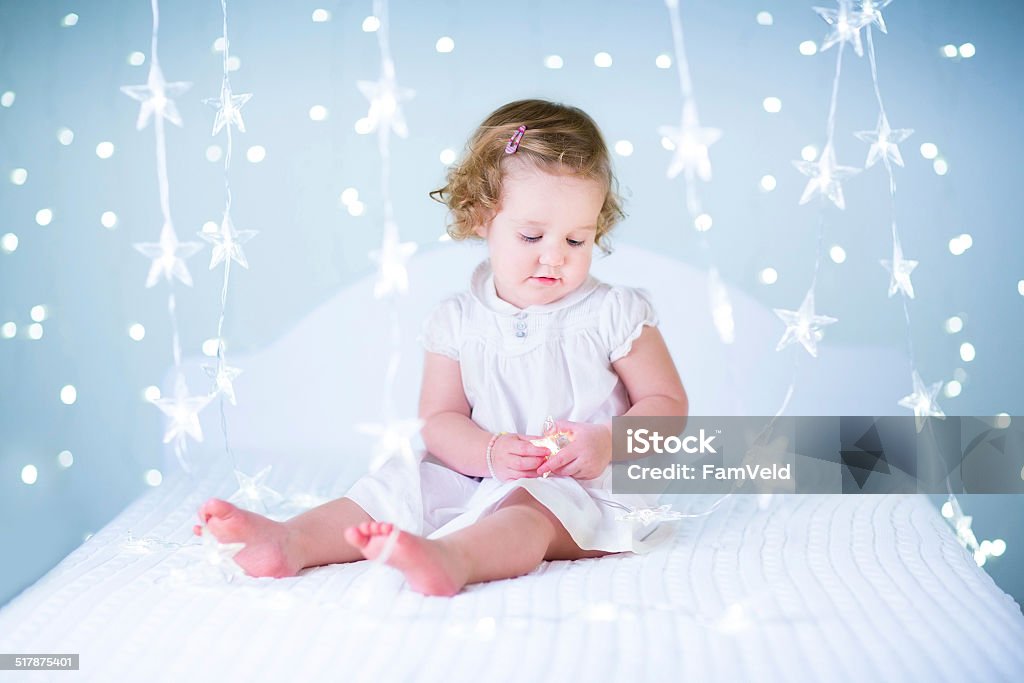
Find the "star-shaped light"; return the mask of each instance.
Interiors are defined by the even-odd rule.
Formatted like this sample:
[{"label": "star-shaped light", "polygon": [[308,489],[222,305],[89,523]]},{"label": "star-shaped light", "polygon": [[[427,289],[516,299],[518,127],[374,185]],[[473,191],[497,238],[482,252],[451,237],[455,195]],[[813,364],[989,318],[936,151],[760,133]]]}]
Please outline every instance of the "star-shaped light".
[{"label": "star-shaped light", "polygon": [[914,370],[912,374],[913,392],[898,401],[899,406],[913,410],[916,419],[917,431],[920,432],[927,417],[937,417],[941,419],[945,419],[945,414],[934,400],[943,383],[939,381],[926,386],[918,372]]},{"label": "star-shaped light", "polygon": [[423,425],[423,421],[419,419],[407,419],[405,420],[392,420],[385,423],[372,423],[360,424],[356,426],[357,431],[377,438],[374,450],[374,454],[370,464],[370,470],[374,471],[380,467],[393,456],[397,455],[410,465],[414,462],[414,452],[412,446],[412,438],[419,432]]},{"label": "star-shaped light", "polygon": [[893,256],[891,260],[880,260],[881,265],[890,272],[891,278],[888,293],[890,299],[898,290],[911,299],[915,298],[913,287],[910,278],[911,273],[918,266],[918,261],[904,259],[900,242],[897,235],[893,243]]},{"label": "star-shaped light", "polygon": [[267,466],[255,475],[250,477],[237,469],[233,471],[240,488],[227,501],[244,508],[265,514],[269,505],[279,503],[284,498],[281,494],[266,485],[265,481],[273,466]]},{"label": "star-shaped light", "polygon": [[166,82],[158,63],[154,60],[151,65],[145,85],[121,86],[121,91],[141,104],[136,126],[139,131],[145,128],[153,114],[163,118],[178,126],[182,126],[182,120],[176,106],[171,98],[179,96],[188,90],[193,85],[189,82]]},{"label": "star-shaped light", "polygon": [[672,510],[670,504],[665,504],[654,508],[635,508],[626,513],[617,515],[616,519],[622,521],[639,521],[642,525],[647,526],[654,522],[680,520],[684,518],[686,514]]},{"label": "star-shaped light", "polygon": [[857,18],[865,27],[872,23],[877,24],[883,33],[887,33],[887,29],[880,10],[891,4],[892,0],[861,0],[860,6],[854,13]]},{"label": "star-shaped light", "polygon": [[248,269],[248,263],[241,246],[259,232],[252,230],[237,231],[234,226],[230,214],[226,211],[217,233],[198,233],[202,238],[214,245],[212,252],[210,266],[211,270],[227,258],[235,261],[244,268]]},{"label": "star-shaped light", "polygon": [[234,577],[244,575],[244,571],[237,563],[234,558],[245,547],[245,543],[220,543],[206,526],[202,526],[202,551],[203,557],[208,564],[220,571],[224,578],[230,582]]},{"label": "star-shaped light", "polygon": [[192,286],[193,282],[184,260],[190,257],[202,249],[202,244],[198,242],[179,242],[171,222],[164,222],[158,243],[134,243],[134,248],[142,254],[152,260],[145,285],[148,289],[158,282],[161,273],[168,282],[174,276],[187,286]]},{"label": "star-shaped light", "polygon": [[876,129],[872,131],[861,131],[853,133],[857,138],[871,144],[865,164],[865,168],[871,168],[880,158],[888,169],[891,162],[902,167],[904,164],[902,156],[897,145],[906,139],[913,133],[913,129],[891,129],[884,112],[880,113]]},{"label": "star-shaped light", "polygon": [[679,126],[662,126],[657,130],[661,136],[670,140],[674,147],[673,157],[665,175],[670,179],[676,177],[680,172],[684,172],[687,181],[692,181],[695,176],[705,181],[711,181],[712,170],[707,148],[721,137],[721,129],[700,127],[695,104],[692,99],[686,99],[682,109],[681,122]]},{"label": "star-shaped light", "polygon": [[385,226],[381,248],[370,252],[368,257],[378,265],[378,276],[374,289],[374,295],[378,300],[391,293],[405,293],[408,289],[408,275],[406,263],[416,251],[419,246],[414,242],[400,242],[397,226],[392,222],[388,222]]},{"label": "star-shaped light", "polygon": [[832,27],[832,31],[825,38],[820,49],[823,51],[838,43],[851,43],[858,56],[863,56],[863,48],[860,35],[860,29],[871,20],[871,16],[866,18],[863,14],[852,11],[852,0],[837,0],[838,8],[834,9],[816,7],[812,8],[822,19]]},{"label": "star-shaped light", "polygon": [[366,117],[369,122],[369,132],[375,131],[380,127],[389,128],[398,136],[404,138],[409,134],[400,106],[400,102],[411,99],[415,94],[414,90],[398,86],[395,77],[394,63],[390,60],[384,60],[382,67],[382,73],[378,81],[357,81],[357,86],[364,96],[369,100],[370,106]]},{"label": "star-shaped light", "polygon": [[241,369],[233,367],[227,365],[222,356],[216,365],[203,365],[202,368],[210,378],[214,380],[214,386],[215,394],[224,394],[228,399],[232,405],[237,405],[236,397],[233,386],[233,380],[239,376],[243,371]]},{"label": "star-shaped light", "polygon": [[840,181],[857,173],[862,169],[837,165],[833,145],[830,143],[825,146],[820,157],[817,161],[793,161],[795,167],[802,173],[810,178],[799,201],[801,205],[807,203],[815,194],[820,193],[828,198],[841,210],[845,209],[845,202]]},{"label": "star-shaped light", "polygon": [[817,357],[817,343],[825,336],[821,328],[839,321],[833,317],[822,315],[816,315],[814,311],[814,292],[812,287],[807,293],[799,309],[795,311],[780,309],[773,309],[775,313],[786,325],[785,333],[777,345],[776,350],[780,351],[795,342],[799,342],[812,357]]},{"label": "star-shaped light", "polygon": [[212,395],[190,396],[184,377],[180,373],[175,382],[175,397],[157,399],[153,402],[163,413],[171,419],[163,438],[163,443],[168,443],[176,439],[183,444],[186,436],[190,436],[197,442],[203,442],[203,435],[199,421],[198,415],[213,399]]},{"label": "star-shaped light", "polygon": [[219,97],[203,99],[203,103],[217,109],[212,133],[215,137],[225,125],[229,126],[233,124],[241,132],[245,133],[245,126],[241,113],[241,109],[252,97],[252,93],[245,93],[237,95],[233,94],[228,80],[225,76],[222,82],[222,87]]},{"label": "star-shaped light", "polygon": [[[542,438],[529,440],[532,445],[549,450],[549,456],[545,456],[545,459],[556,454],[571,443],[572,439],[572,433],[558,430],[554,417],[549,415],[545,420],[542,426]],[[542,474],[542,478],[548,478],[552,472],[549,471]]]}]

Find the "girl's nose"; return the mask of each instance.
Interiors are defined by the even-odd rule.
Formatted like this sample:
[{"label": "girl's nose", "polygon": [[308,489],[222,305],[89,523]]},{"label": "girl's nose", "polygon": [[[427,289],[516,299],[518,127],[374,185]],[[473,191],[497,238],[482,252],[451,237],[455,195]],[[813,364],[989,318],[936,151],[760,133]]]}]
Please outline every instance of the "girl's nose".
[{"label": "girl's nose", "polygon": [[565,255],[562,249],[561,249],[556,246],[552,246],[545,249],[542,253],[540,259],[540,263],[545,266],[558,267],[564,264],[565,260]]}]

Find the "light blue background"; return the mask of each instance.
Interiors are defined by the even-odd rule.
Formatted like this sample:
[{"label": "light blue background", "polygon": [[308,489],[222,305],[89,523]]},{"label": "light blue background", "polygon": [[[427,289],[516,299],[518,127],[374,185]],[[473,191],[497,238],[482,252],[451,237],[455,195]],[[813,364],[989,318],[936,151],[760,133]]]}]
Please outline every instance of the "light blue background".
[{"label": "light blue background", "polygon": [[[884,10],[890,34],[875,33],[880,83],[891,125],[917,130],[901,147],[907,168],[897,170],[896,214],[907,258],[919,259],[908,331],[899,298],[887,299],[888,274],[877,261],[891,256],[887,180],[881,164],[844,183],[848,209],[796,204],[806,180],[791,165],[804,145],[822,146],[836,51],[803,57],[796,46],[823,37],[828,27],[802,2],[681,2],[689,59],[702,123],[725,131],[711,151],[715,180],[698,188],[715,225],[708,235],[721,276],[769,306],[796,309],[811,281],[819,222],[824,219],[825,245],[842,244],[848,260],[823,262],[817,290],[818,310],[839,318],[822,343],[905,349],[909,332],[925,381],[951,380],[957,367],[968,373],[961,396],[938,399],[948,414],[1024,414],[1018,384],[1024,374],[1024,299],[1016,290],[1024,274],[1018,164],[1022,154],[1022,62],[1018,37],[1024,10],[1018,2],[895,2]],[[17,322],[18,335],[0,344],[0,604],[36,579],[146,489],[142,473],[161,464],[163,421],[141,398],[144,386],[161,383],[172,360],[165,285],[144,289],[147,264],[131,244],[157,240],[160,224],[152,128],[134,131],[138,105],[118,91],[119,85],[144,83],[149,65],[129,66],[130,51],[149,53],[149,2],[20,2],[0,1],[0,91],[15,91],[14,106],[0,109],[0,232],[18,234],[19,249],[0,256],[0,322]],[[677,124],[681,99],[675,71],[655,68],[655,56],[673,52],[667,12],[662,2],[481,3],[455,0],[431,3],[394,2],[391,8],[391,44],[400,82],[418,93],[403,108],[412,135],[393,142],[392,192],[402,237],[434,250],[444,222],[443,210],[426,196],[443,181],[442,148],[460,149],[468,133],[491,109],[513,98],[542,96],[578,105],[598,119],[609,141],[631,140],[636,151],[615,160],[630,214],[615,238],[705,268],[685,212],[681,179],[664,178],[670,155],[659,144],[658,126]],[[261,231],[245,248],[252,271],[233,270],[225,336],[234,354],[263,347],[345,285],[373,272],[366,253],[379,244],[382,219],[376,137],[356,135],[352,125],[368,108],[354,81],[378,78],[377,37],[360,29],[371,3],[230,2],[231,49],[242,61],[231,79],[236,91],[256,94],[243,111],[248,133],[239,137],[232,177],[236,227]],[[178,103],[186,127],[167,129],[172,214],[183,241],[223,211],[222,164],[205,161],[213,112],[200,101],[219,92],[222,56],[211,49],[222,28],[218,1],[163,2],[159,48],[166,79],[195,82]],[[993,496],[962,499],[980,537],[1006,539],[1007,554],[985,566],[1005,590],[1024,600],[1024,543],[1020,499]],[[839,164],[861,166],[868,147],[851,132],[874,128],[877,116],[868,63],[845,51],[835,140]],[[216,330],[222,270],[207,271],[207,250],[189,261],[195,288],[177,288],[183,349],[193,357]],[[934,142],[951,170],[940,177],[917,150],[922,142]],[[42,340],[28,340],[29,310],[40,303],[49,309]],[[357,187],[367,213],[354,218],[340,205],[339,193]],[[978,49],[972,59],[944,59],[940,46],[971,41]],[[974,244],[963,256],[951,255],[947,242],[966,231]],[[265,162],[246,163],[243,149],[256,143],[268,149]],[[762,286],[756,274],[767,265],[779,270],[778,284]],[[966,320],[961,334],[946,334],[942,323],[953,314]],[[39,469],[38,483],[27,487],[19,478],[26,463]],[[94,147],[106,139],[116,144],[112,159],[99,160]],[[974,362],[961,362],[958,346],[968,340],[978,349]],[[781,98],[782,112],[768,115],[760,104],[768,95]],[[46,228],[34,224],[35,212],[48,206],[56,216]],[[441,55],[433,47],[443,34],[455,39],[455,51]],[[615,58],[611,69],[595,68],[592,56],[602,50]],[[126,331],[134,321],[146,326],[145,340],[133,343]],[[64,125],[75,132],[73,145],[58,145],[55,132]],[[328,107],[328,120],[312,122],[307,113],[315,103]],[[30,172],[25,186],[11,184],[10,171],[21,166]],[[760,176],[771,173],[779,182],[774,193],[759,190]],[[58,400],[65,383],[79,390],[74,406]],[[113,231],[102,227],[98,217],[110,209],[120,219]],[[61,450],[72,450],[76,463],[65,471],[56,462]],[[773,13],[773,26],[759,26],[754,18],[761,9]],[[312,23],[315,7],[331,10],[331,22]],[[61,28],[61,17],[73,11],[81,15],[76,27]],[[549,53],[565,59],[560,71],[543,67]],[[791,363],[791,348],[777,362]]]}]

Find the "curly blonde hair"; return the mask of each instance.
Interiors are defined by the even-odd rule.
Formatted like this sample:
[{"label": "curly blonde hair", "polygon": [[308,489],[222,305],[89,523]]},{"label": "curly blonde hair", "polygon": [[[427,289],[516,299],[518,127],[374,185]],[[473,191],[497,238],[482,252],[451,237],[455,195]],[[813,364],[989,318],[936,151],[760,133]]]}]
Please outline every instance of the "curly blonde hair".
[{"label": "curly blonde hair", "polygon": [[[474,228],[489,223],[499,208],[504,173],[503,164],[512,159],[533,164],[545,171],[565,173],[599,182],[607,188],[605,199],[597,220],[595,244],[608,253],[607,237],[614,225],[624,217],[608,150],[599,128],[589,115],[577,108],[540,99],[526,99],[505,104],[489,115],[473,133],[459,162],[449,168],[445,186],[429,193],[431,198],[446,205],[450,211],[449,236],[458,240],[478,237]],[[522,124],[527,127],[515,154],[505,154],[505,145]]]}]

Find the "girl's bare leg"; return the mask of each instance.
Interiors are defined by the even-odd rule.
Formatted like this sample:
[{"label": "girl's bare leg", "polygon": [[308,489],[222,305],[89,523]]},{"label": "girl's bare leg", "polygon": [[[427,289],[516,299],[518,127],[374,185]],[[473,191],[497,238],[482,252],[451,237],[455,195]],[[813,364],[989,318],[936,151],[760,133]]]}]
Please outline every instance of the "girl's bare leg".
[{"label": "girl's bare leg", "polygon": [[[199,516],[210,532],[222,543],[244,542],[246,546],[234,559],[250,576],[292,577],[305,567],[362,560],[364,556],[359,549],[347,542],[344,532],[349,527],[371,521],[371,517],[353,501],[347,498],[340,498],[317,507],[282,523],[240,508],[220,499],[211,499],[200,507]],[[192,530],[197,534],[201,533],[201,527],[197,524]]]},{"label": "girl's bare leg", "polygon": [[[601,556],[609,553],[580,549],[554,515],[523,489],[519,489],[508,496],[494,512],[470,526],[438,539],[430,540],[400,531],[386,563],[403,572],[412,589],[428,595],[455,595],[467,584],[514,577],[530,572],[544,560],[569,560]],[[367,522],[347,530],[344,535],[351,545],[360,548],[364,556],[372,560],[381,553],[393,529],[391,523]]]}]

